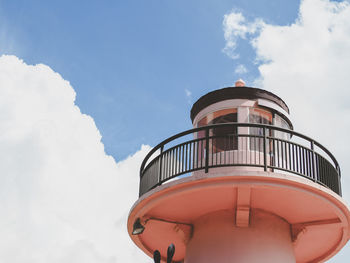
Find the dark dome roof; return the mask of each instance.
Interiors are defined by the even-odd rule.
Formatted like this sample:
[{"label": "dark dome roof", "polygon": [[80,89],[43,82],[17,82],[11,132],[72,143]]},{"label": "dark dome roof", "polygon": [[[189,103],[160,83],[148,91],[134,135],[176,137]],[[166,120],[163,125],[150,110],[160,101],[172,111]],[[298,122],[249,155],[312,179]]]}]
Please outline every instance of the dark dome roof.
[{"label": "dark dome roof", "polygon": [[198,113],[205,108],[214,103],[226,100],[233,99],[260,99],[258,98],[265,99],[271,101],[275,103],[285,110],[285,111],[289,113],[289,109],[285,102],[280,98],[274,94],[268,91],[256,88],[248,87],[229,87],[217,90],[208,93],[199,98],[193,105],[191,111],[191,118],[192,122]]}]

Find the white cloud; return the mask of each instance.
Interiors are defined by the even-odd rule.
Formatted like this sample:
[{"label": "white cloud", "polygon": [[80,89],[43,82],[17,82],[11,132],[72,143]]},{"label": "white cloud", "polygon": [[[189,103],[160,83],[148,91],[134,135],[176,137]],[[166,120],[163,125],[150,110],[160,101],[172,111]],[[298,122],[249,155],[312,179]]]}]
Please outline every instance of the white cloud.
[{"label": "white cloud", "polygon": [[1,210],[0,225],[0,261],[15,263],[70,263],[85,262],[90,263],[138,262],[145,261],[145,256],[132,243],[126,231],[126,220],[130,207],[137,198],[138,173],[139,165],[150,147],[145,145],[136,153],[123,161],[116,163],[112,157],[105,154],[100,134],[92,118],[82,113],[74,103],[75,93],[70,84],[45,65],[30,66],[13,56],[1,56],[0,61],[0,203]]},{"label": "white cloud", "polygon": [[[254,42],[257,53],[257,58],[263,63],[259,66],[262,87],[270,90],[285,98],[290,107],[295,120],[296,127],[319,139],[337,152],[341,159],[348,153],[344,143],[348,141],[347,136],[350,125],[350,107],[348,101],[350,97],[350,92],[349,88],[350,78],[348,71],[350,67],[350,5],[346,2],[331,2],[324,0],[306,0],[301,3],[299,18],[295,23],[289,26],[280,26],[266,25]],[[342,163],[346,164],[345,157]],[[343,167],[350,170],[350,167]]]},{"label": "white cloud", "polygon": [[[300,6],[299,17],[295,22],[287,26],[264,24],[251,42],[256,51],[257,59],[260,63],[259,69],[261,76],[256,82],[259,87],[269,90],[282,97],[290,107],[296,130],[306,134],[318,140],[333,152],[342,167],[343,194],[346,200],[350,202],[350,164],[348,160],[350,144],[349,136],[350,126],[350,91],[349,87],[350,81],[350,4],[346,2],[336,2],[325,0],[303,0]],[[244,37],[251,24],[246,22],[244,18],[239,16],[238,22],[231,23],[239,26],[244,34],[239,34],[225,30],[225,37],[227,41],[226,47],[232,46],[230,38]],[[350,257],[350,247],[348,244],[331,262],[347,262]],[[224,23],[230,15],[225,16]],[[234,12],[233,16],[238,16]]]},{"label": "white cloud", "polygon": [[244,16],[239,12],[232,12],[224,16],[223,26],[224,32],[224,36],[226,41],[226,45],[223,50],[227,55],[233,59],[239,58],[239,55],[235,51],[237,47],[237,40],[240,38],[245,39],[247,35],[253,35],[257,31],[265,25],[261,19],[257,19],[253,22],[247,22]]},{"label": "white cloud", "polygon": [[236,67],[234,72],[237,74],[244,74],[248,72],[247,68],[242,64],[241,64]]}]

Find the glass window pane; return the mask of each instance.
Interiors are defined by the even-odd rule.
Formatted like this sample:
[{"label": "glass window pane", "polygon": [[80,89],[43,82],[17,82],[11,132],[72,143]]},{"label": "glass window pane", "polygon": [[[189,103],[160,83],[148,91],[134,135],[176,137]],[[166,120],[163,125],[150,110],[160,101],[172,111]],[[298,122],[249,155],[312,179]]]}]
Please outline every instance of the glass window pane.
[{"label": "glass window pane", "polygon": [[[272,113],[262,109],[256,108],[251,108],[249,112],[249,123],[264,124],[272,125]],[[262,138],[263,134],[263,128],[253,127],[252,126],[249,130],[249,134],[252,135],[256,135],[256,137],[254,137],[250,138],[250,150],[255,151],[263,151],[263,142]]]},{"label": "glass window pane", "polygon": [[[290,127],[287,121],[285,121],[282,117],[277,114],[275,114],[275,124],[278,128],[279,127],[287,129],[290,129]],[[288,140],[290,139],[290,134],[279,131],[275,131],[274,136],[281,139]]]},{"label": "glass window pane", "polygon": [[[212,137],[213,153],[237,149],[237,127],[221,127],[217,128],[213,128],[210,132],[210,136]],[[233,108],[234,109],[225,109],[210,113],[198,122],[198,127],[203,127],[201,126],[223,123],[237,122],[237,109]],[[205,131],[201,131],[197,133],[197,138],[201,138],[205,137]]]}]

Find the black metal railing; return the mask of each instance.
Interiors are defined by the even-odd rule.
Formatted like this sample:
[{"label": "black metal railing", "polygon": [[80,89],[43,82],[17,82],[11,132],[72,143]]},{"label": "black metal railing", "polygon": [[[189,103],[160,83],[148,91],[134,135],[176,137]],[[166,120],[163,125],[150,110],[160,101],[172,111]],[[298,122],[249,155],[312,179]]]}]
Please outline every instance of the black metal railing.
[{"label": "black metal railing", "polygon": [[340,169],[335,157],[324,147],[313,139],[291,130],[269,125],[246,123],[226,123],[205,126],[180,133],[165,140],[152,149],[145,158],[140,168],[140,196],[157,186],[173,178],[199,170],[208,172],[210,168],[235,166],[258,167],[265,171],[273,171],[278,170],[298,175],[311,180],[331,189],[341,196]]}]

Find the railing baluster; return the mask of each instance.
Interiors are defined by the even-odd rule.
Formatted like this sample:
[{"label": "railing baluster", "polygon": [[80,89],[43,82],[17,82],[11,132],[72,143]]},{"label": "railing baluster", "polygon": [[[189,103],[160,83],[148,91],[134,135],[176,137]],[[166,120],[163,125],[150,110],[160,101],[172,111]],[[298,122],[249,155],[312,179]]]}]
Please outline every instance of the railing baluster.
[{"label": "railing baluster", "polygon": [[285,144],[282,140],[281,142],[281,146],[282,158],[282,168],[285,168],[284,164],[285,162]]},{"label": "railing baluster", "polygon": [[291,170],[291,145],[292,144],[288,143],[288,160],[289,170]]},{"label": "railing baluster", "polygon": [[257,164],[256,156],[257,158],[256,154],[257,152],[256,145],[256,137],[252,137],[253,142],[253,146],[254,158],[254,163]]},{"label": "railing baluster", "polygon": [[199,167],[199,156],[198,151],[199,145],[199,141],[196,141],[194,145],[194,150],[196,158],[196,165],[195,169],[198,169]]},{"label": "railing baluster", "polygon": [[209,129],[206,129],[205,132],[205,140],[206,144],[205,155],[205,173],[208,173],[209,167]]},{"label": "railing baluster", "polygon": [[224,150],[224,164],[226,164],[226,153],[229,148],[229,146],[227,146],[227,139],[228,135],[225,135],[224,139],[225,143]]},{"label": "railing baluster", "polygon": [[316,181],[317,183],[317,174],[316,159],[316,154],[314,148],[314,142],[312,139],[311,143],[310,147],[311,145],[312,157],[312,164],[313,162],[312,169],[315,183]]},{"label": "railing baluster", "polygon": [[166,165],[165,170],[166,168],[165,173],[165,178],[168,178],[169,174],[169,153],[167,150],[166,155],[166,159],[165,157],[166,163]]},{"label": "railing baluster", "polygon": [[160,185],[162,180],[162,167],[163,153],[164,145],[162,145],[160,149],[159,162],[159,169],[158,180],[157,184]]},{"label": "railing baluster", "polygon": [[231,157],[231,149],[233,151],[234,150],[234,146],[232,142],[231,144],[231,135],[229,135],[228,138],[229,142],[229,146],[228,159],[228,163],[226,164],[230,164],[231,163],[230,159],[231,161],[230,155]]},{"label": "railing baluster", "polygon": [[308,151],[305,147],[304,149],[305,153],[305,175],[308,176],[309,176],[308,172],[310,165],[308,163]]},{"label": "railing baluster", "polygon": [[244,137],[245,139],[246,148],[245,146],[246,152],[246,164],[249,164],[248,157],[249,148],[248,144],[249,146],[248,141],[249,137],[247,136]]},{"label": "railing baluster", "polygon": [[202,142],[201,140],[199,141],[197,141],[197,145],[196,149],[197,155],[197,169],[201,168],[200,163],[201,159],[200,161],[200,142]]},{"label": "railing baluster", "polygon": [[193,159],[192,155],[193,157],[192,152],[192,141],[189,146],[189,170],[192,170],[193,168]]},{"label": "railing baluster", "polygon": [[175,176],[178,172],[178,165],[179,161],[178,157],[179,151],[179,147],[177,147],[175,148],[174,163],[174,172],[173,176]]},{"label": "railing baluster", "polygon": [[305,162],[304,157],[304,150],[301,146],[300,148],[301,156],[301,174],[305,174],[304,170],[305,166],[304,168],[305,163],[304,160]]},{"label": "railing baluster", "polygon": [[276,140],[277,146],[277,160],[276,164],[277,162],[277,167],[281,168],[280,167],[280,142],[277,138]]},{"label": "railing baluster", "polygon": [[211,166],[215,165],[214,164],[214,148],[213,144],[214,138],[211,138]]},{"label": "railing baluster", "polygon": [[312,169],[313,165],[312,160],[312,153],[309,149],[308,151],[308,155],[309,165],[309,177],[312,178],[313,178],[312,175]]},{"label": "railing baluster", "polygon": [[299,173],[300,173],[300,147],[298,146],[296,146],[296,172]]},{"label": "railing baluster", "polygon": [[261,137],[257,137],[255,136],[254,140],[255,140],[257,144],[256,147],[256,153],[258,154],[257,158],[258,156],[258,165],[261,166],[262,166],[263,161],[262,163],[261,158],[262,148],[261,150],[262,140],[261,142],[262,138]]},{"label": "railing baluster", "polygon": [[188,156],[188,143],[187,143],[183,146],[185,147],[184,152],[184,171],[188,171],[187,163],[188,159],[187,160]]},{"label": "railing baluster", "polygon": [[299,146],[299,154],[300,158],[299,156],[300,161],[299,166],[299,173],[302,174],[303,174],[303,158],[302,160],[303,156],[302,151],[302,147]]},{"label": "railing baluster", "polygon": [[171,177],[173,177],[176,172],[176,152],[177,148],[175,148],[173,149],[172,160],[172,172]]},{"label": "railing baluster", "polygon": [[177,169],[176,170],[176,174],[180,173],[181,163],[181,156],[180,158],[181,154],[181,147],[177,147],[178,151],[177,149],[177,158],[176,156],[177,160],[176,165]]},{"label": "railing baluster", "polygon": [[203,166],[203,156],[204,152],[203,141],[201,138],[200,143],[200,148],[199,146],[200,155],[200,168],[204,167]]},{"label": "railing baluster", "polygon": [[337,173],[338,186],[338,190],[341,196],[342,193],[341,180],[341,174],[340,167],[337,165],[336,169]]},{"label": "railing baluster", "polygon": [[263,143],[264,150],[263,148],[264,152],[263,152],[264,154],[264,171],[267,171],[267,161],[266,150],[267,140],[266,131],[266,127],[264,127],[263,130],[263,134],[264,138]]},{"label": "railing baluster", "polygon": [[302,174],[306,175],[305,174],[305,149],[303,148],[301,148],[302,156]]},{"label": "railing baluster", "polygon": [[173,157],[174,159],[173,154],[173,150],[174,152],[173,148],[169,153],[169,165],[170,165],[169,169],[169,173],[168,178],[170,178],[172,176],[173,172]]},{"label": "railing baluster", "polygon": [[[216,146],[215,157],[215,165],[219,164],[218,163],[218,156],[219,154],[218,149]],[[216,141],[215,145],[217,145],[218,141],[218,139],[219,138],[215,137],[215,143]]]}]

